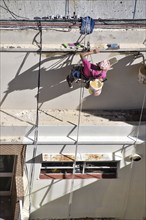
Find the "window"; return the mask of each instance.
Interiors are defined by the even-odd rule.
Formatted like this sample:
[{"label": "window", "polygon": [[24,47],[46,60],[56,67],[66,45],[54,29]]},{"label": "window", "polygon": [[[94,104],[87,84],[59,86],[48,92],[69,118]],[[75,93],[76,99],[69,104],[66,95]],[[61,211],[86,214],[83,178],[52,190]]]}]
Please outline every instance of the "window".
[{"label": "window", "polygon": [[14,173],[15,156],[13,155],[0,155],[0,195],[10,195],[11,193],[12,182]]},{"label": "window", "polygon": [[99,178],[97,179],[106,178],[116,178],[117,176],[117,170],[119,161],[77,161],[75,164],[75,170],[74,167],[74,162],[72,161],[46,161],[48,162],[43,162],[41,166],[40,179],[62,179],[81,178]]},{"label": "window", "polygon": [[15,156],[9,155],[0,155],[0,173],[4,173],[13,172],[14,157]]},{"label": "window", "polygon": [[9,177],[0,177],[0,191],[10,191],[11,183],[11,178]]}]

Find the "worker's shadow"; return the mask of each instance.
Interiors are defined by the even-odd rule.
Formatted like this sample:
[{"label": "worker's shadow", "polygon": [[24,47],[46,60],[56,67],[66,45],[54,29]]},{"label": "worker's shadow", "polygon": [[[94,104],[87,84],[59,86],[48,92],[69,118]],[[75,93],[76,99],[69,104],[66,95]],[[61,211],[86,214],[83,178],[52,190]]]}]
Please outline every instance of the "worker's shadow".
[{"label": "worker's shadow", "polygon": [[[73,55],[67,54],[66,55],[56,56],[46,58],[41,60],[40,65],[38,61],[38,63],[20,74],[21,70],[17,72],[15,78],[8,83],[8,89],[4,92],[5,94],[0,104],[1,105],[2,105],[7,96],[11,93],[18,90],[30,90],[37,89],[39,85],[39,103],[43,104],[45,102],[49,100],[53,99],[71,91],[66,81],[66,77],[70,72],[72,67],[72,63]],[[24,64],[24,61],[23,61],[19,68],[20,70]],[[39,70],[40,72],[40,80],[39,77]],[[34,97],[37,97],[37,92],[36,90],[36,96]],[[76,89],[77,87],[73,88]],[[53,65],[52,63],[53,60]],[[40,66],[40,71],[39,69]]]},{"label": "worker's shadow", "polygon": [[[109,110],[124,109],[128,108],[129,110],[128,105],[130,101],[131,108],[135,109],[135,106],[142,105],[142,102],[144,94],[144,90],[142,85],[138,81],[138,74],[140,66],[142,63],[142,59],[140,59],[135,62],[134,63],[135,60],[134,55],[129,55],[121,59],[115,64],[113,65],[111,70],[108,71],[107,76],[107,81],[105,81],[102,91],[101,95],[97,97],[90,95],[86,96],[83,100],[82,107],[83,111],[86,112],[92,109],[95,115],[95,110],[97,113],[101,110]],[[79,110],[80,106],[78,106]],[[105,116],[106,118],[106,113]]]}]

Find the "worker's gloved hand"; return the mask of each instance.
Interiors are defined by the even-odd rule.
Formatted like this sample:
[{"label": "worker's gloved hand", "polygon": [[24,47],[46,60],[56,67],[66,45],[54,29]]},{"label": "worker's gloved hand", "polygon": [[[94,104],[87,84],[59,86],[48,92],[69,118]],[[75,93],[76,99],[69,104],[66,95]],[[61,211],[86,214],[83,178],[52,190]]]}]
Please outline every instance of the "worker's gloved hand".
[{"label": "worker's gloved hand", "polygon": [[106,78],[101,81],[104,82],[108,79]]},{"label": "worker's gloved hand", "polygon": [[96,54],[101,51],[97,48],[95,48],[94,50],[93,48],[93,53]]}]

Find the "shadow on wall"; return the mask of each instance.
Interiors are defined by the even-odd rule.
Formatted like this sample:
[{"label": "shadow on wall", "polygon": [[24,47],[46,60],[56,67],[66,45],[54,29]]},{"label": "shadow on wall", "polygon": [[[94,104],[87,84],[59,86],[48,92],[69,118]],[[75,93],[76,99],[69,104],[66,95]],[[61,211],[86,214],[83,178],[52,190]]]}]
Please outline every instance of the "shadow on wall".
[{"label": "shadow on wall", "polygon": [[[83,101],[82,109],[86,111],[86,110],[90,110],[90,106],[92,106],[92,109],[115,110],[126,109],[130,102],[131,109],[136,109],[139,105],[139,109],[141,107],[144,94],[144,89],[143,91],[144,86],[138,82],[138,74],[141,63],[134,64],[134,57],[133,55],[129,55],[121,59],[115,64],[113,65],[111,70],[108,71],[107,76],[108,81],[105,81],[102,91],[101,95],[97,97],[90,95],[89,96],[84,98]],[[145,109],[146,107],[146,102],[145,104]],[[78,110],[79,108],[81,106],[78,106]]]},{"label": "shadow on wall", "polygon": [[[119,170],[118,175],[118,179],[104,179],[98,180],[85,186],[81,184],[80,189],[74,191],[72,203],[71,208],[71,214],[72,218],[103,217],[107,218],[111,216],[120,219],[144,219],[146,202],[145,197],[145,191],[146,187],[145,180],[146,182],[145,175],[145,144],[142,145],[138,145],[137,152],[142,156],[142,160],[130,164]],[[69,210],[69,193],[62,192],[62,196],[54,199],[51,196],[55,186],[51,183],[48,187],[48,191],[46,188],[44,192],[45,199],[43,196],[43,191],[41,194],[43,198],[43,202],[44,203],[40,204],[40,199],[38,192],[34,195],[36,203],[36,206],[37,208],[39,203],[40,207],[35,209],[31,214],[31,219],[41,218],[52,219],[58,219],[67,218]],[[60,185],[60,182],[55,183]],[[64,183],[64,187],[66,187],[65,182]],[[51,198],[49,202],[49,197]],[[68,183],[66,180],[66,184]]]},{"label": "shadow on wall", "polygon": [[[100,105],[102,109],[107,108],[107,106],[111,109],[114,103],[114,107],[116,102],[120,109],[120,103],[127,101],[124,99],[130,98],[131,95],[140,93],[139,88],[141,86],[135,86],[137,82],[137,73],[139,68],[139,64],[131,65],[134,59],[134,55],[130,55],[120,60],[117,64],[113,65],[113,69],[109,71],[107,76],[108,80],[104,85],[102,94],[98,97],[93,97],[95,96],[90,95],[83,100],[83,109],[88,109],[89,106],[93,106],[93,110],[95,107],[97,110]],[[66,76],[69,74],[72,67],[72,62],[74,55],[69,54],[61,56],[52,57],[45,59],[41,61],[40,78],[39,101],[42,105],[43,103],[48,101],[79,88],[79,84],[74,85],[74,89],[70,90],[66,81]],[[1,101],[1,105],[2,105],[8,94],[14,91],[19,90],[32,90],[38,88],[38,73],[39,63],[33,66],[29,69],[23,72],[19,76],[19,73],[26,60],[21,64],[17,73],[14,79],[9,82],[7,91],[5,91],[5,95]],[[48,71],[44,66],[46,62],[50,62],[56,60],[58,60],[53,64],[51,64]],[[110,97],[107,104],[105,101],[104,96]],[[125,86],[126,90],[123,89]]]},{"label": "shadow on wall", "polygon": [[[70,73],[72,66],[72,62],[74,55],[68,54],[66,55],[58,56],[45,59],[41,61],[40,66],[40,80],[39,99],[39,103],[43,104],[45,102],[60,96],[66,93],[71,91],[66,81],[66,76]],[[39,63],[37,63],[37,64],[33,66],[19,75],[17,72],[15,78],[11,81],[10,81],[8,85],[8,89],[5,91],[5,95],[1,102],[1,106],[9,93],[20,90],[32,90],[37,88],[38,87],[38,83]],[[50,65],[49,70],[46,70],[43,66],[46,62],[50,62],[56,60],[57,60],[55,63]],[[26,57],[25,56],[24,60],[20,66],[18,72],[19,72],[26,61]],[[73,90],[78,88],[76,86]]]}]

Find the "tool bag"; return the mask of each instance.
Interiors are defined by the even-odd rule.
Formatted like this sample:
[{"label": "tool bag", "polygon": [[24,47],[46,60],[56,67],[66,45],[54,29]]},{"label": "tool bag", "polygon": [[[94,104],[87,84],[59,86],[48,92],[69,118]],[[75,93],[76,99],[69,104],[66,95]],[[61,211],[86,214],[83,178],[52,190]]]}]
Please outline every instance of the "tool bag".
[{"label": "tool bag", "polygon": [[81,18],[81,24],[80,33],[83,34],[88,34],[92,33],[94,28],[95,22],[91,17],[87,16],[88,17]]}]

